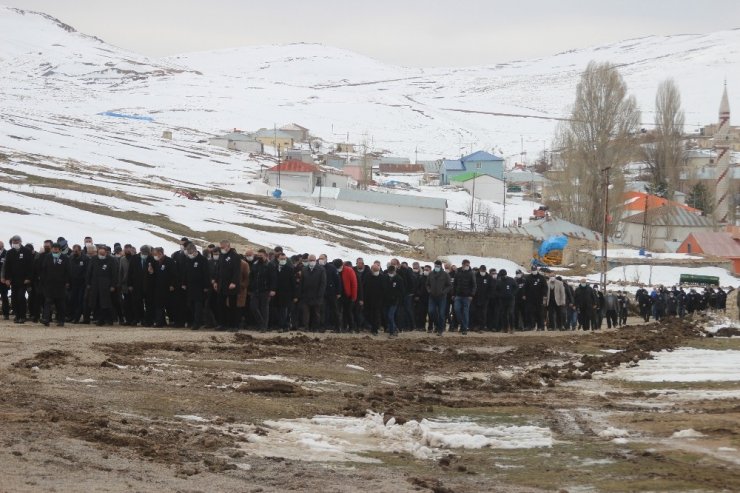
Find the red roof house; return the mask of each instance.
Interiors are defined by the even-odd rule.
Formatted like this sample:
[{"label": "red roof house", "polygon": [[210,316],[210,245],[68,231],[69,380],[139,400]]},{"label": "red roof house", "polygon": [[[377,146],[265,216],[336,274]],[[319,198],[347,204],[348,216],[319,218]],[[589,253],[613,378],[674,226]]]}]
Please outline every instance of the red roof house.
[{"label": "red roof house", "polygon": [[690,233],[677,250],[678,253],[701,254],[724,258],[731,260],[733,264],[733,272],[736,274],[740,273],[740,240],[734,238],[732,234],[728,232],[697,232]]}]

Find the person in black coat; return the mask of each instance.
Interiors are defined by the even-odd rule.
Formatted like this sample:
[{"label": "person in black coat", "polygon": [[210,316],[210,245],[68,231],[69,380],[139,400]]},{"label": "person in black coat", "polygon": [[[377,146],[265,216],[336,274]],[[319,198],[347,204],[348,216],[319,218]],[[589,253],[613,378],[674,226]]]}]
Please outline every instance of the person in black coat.
[{"label": "person in black coat", "polygon": [[404,302],[406,294],[406,287],[403,278],[397,274],[395,264],[388,267],[384,281],[384,294],[389,337],[398,337],[398,329],[396,323],[396,315],[399,305]]},{"label": "person in black coat", "polygon": [[313,332],[317,330],[323,331],[323,326],[321,320],[321,311],[325,297],[327,280],[326,272],[323,266],[317,264],[317,260],[315,255],[310,255],[307,260],[302,272],[301,277],[300,296],[299,296],[302,312],[302,323],[305,328]]},{"label": "person in black coat", "polygon": [[11,250],[7,253],[5,262],[2,267],[2,272],[0,276],[2,280],[11,291],[11,298],[14,314],[14,319],[15,323],[25,323],[27,310],[26,301],[26,290],[31,284],[33,269],[33,253],[24,247],[20,236],[16,235],[10,239]]},{"label": "person in black coat", "polygon": [[533,267],[531,273],[526,279],[524,289],[524,295],[523,300],[525,303],[526,309],[530,319],[530,326],[526,328],[529,330],[536,328],[538,330],[544,330],[544,312],[545,300],[548,291],[547,280],[539,271],[536,267]]},{"label": "person in black coat", "polygon": [[377,335],[381,324],[382,316],[384,305],[384,289],[387,281],[378,264],[374,264],[369,270],[363,278],[363,287],[365,314],[370,325],[371,331],[373,335]]},{"label": "person in black coat", "polygon": [[69,257],[70,284],[68,301],[67,306],[67,311],[69,314],[67,321],[77,324],[82,316],[85,303],[86,281],[89,257],[83,253],[80,245],[75,244],[72,248],[71,254]]},{"label": "person in black coat", "polygon": [[513,332],[516,325],[515,308],[515,302],[518,286],[515,280],[508,276],[506,269],[501,269],[498,273],[498,277],[495,288],[498,305],[498,314],[497,329],[501,331]]},{"label": "person in black coat", "polygon": [[489,274],[486,265],[481,265],[479,269],[475,271],[476,279],[476,289],[471,309],[472,315],[471,325],[474,330],[486,330],[488,325],[488,312],[490,304],[495,295],[495,283],[493,279]]},{"label": "person in black coat", "polygon": [[234,249],[230,247],[230,242],[223,239],[220,243],[220,253],[216,273],[216,278],[213,279],[214,287],[218,297],[218,301],[219,315],[218,313],[219,330],[236,330],[239,324],[237,301],[241,275],[241,258]]},{"label": "person in black coat", "polygon": [[587,330],[591,329],[593,317],[593,314],[597,304],[596,294],[588,284],[585,279],[582,279],[574,291],[574,303],[575,307],[578,312],[578,322],[583,330]]},{"label": "person in black coat", "polygon": [[250,266],[250,281],[249,290],[251,294],[250,299],[250,309],[255,325],[261,331],[266,331],[269,326],[270,315],[269,313],[270,303],[277,291],[277,268],[275,263],[268,260],[266,250],[259,250],[256,254]]},{"label": "person in black coat", "polygon": [[462,267],[456,271],[453,292],[454,290],[454,309],[456,318],[460,325],[460,330],[461,334],[466,335],[468,331],[470,318],[469,319],[471,302],[476,293],[477,288],[476,275],[476,271],[472,270],[469,262],[466,258],[462,263]]},{"label": "person in black coat", "polygon": [[87,279],[87,287],[91,312],[96,315],[97,325],[101,326],[107,324],[113,324],[113,307],[111,293],[115,292],[117,283],[117,272],[115,260],[108,253],[107,249],[103,246],[97,249],[98,255],[92,258],[88,266]]},{"label": "person in black coat", "polygon": [[294,268],[290,263],[287,257],[284,253],[280,253],[277,258],[276,287],[277,285],[275,300],[278,313],[278,321],[279,329],[284,332],[290,330],[290,316],[293,310],[293,306],[297,302],[296,279]]},{"label": "person in black coat", "polygon": [[181,289],[185,294],[185,299],[187,307],[187,312],[190,317],[187,322],[192,330],[197,330],[201,328],[203,321],[204,308],[208,293],[211,288],[211,277],[207,259],[200,253],[191,242],[186,248],[184,255],[186,260],[182,263],[181,280]]},{"label": "person in black coat", "polygon": [[144,245],[140,247],[139,254],[135,255],[129,260],[128,273],[128,286],[129,296],[131,305],[132,317],[129,323],[134,326],[139,323],[143,326],[151,326],[154,321],[154,296],[155,262],[151,254],[150,246]]},{"label": "person in black coat", "polygon": [[170,257],[166,256],[163,248],[157,247],[153,249],[154,269],[154,327],[164,327],[168,325],[168,319],[171,324],[175,324],[174,314],[175,292],[180,283],[177,266],[176,262]]},{"label": "person in black coat", "polygon": [[318,260],[319,265],[325,269],[326,273],[326,286],[322,316],[322,326],[332,326],[335,332],[339,332],[340,328],[340,315],[337,302],[341,295],[341,282],[339,274],[336,267],[332,263],[327,261],[327,255],[321,254]]},{"label": "person in black coat", "polygon": [[[10,303],[8,295],[9,289],[7,285],[3,281],[0,285],[0,298],[2,302],[2,312],[5,320],[9,320],[10,308]],[[1,273],[6,258],[7,252],[4,247],[4,243],[0,240],[0,271]]]},{"label": "person in black coat", "polygon": [[[173,305],[174,323],[174,327],[181,327],[185,325],[187,321],[192,320],[192,314],[189,313],[189,306],[186,294],[180,285],[176,286],[173,298],[172,307]],[[182,278],[187,267],[187,263],[189,259],[186,253],[187,247],[192,244],[187,237],[182,237],[180,241],[180,247],[178,251],[172,253],[171,257],[176,264],[178,276]]]},{"label": "person in black coat", "polygon": [[28,292],[29,306],[29,315],[34,323],[38,323],[44,306],[44,292],[41,281],[41,270],[45,258],[51,254],[52,240],[45,240],[41,251],[34,256],[31,288]]},{"label": "person in black coat", "polygon": [[41,319],[42,325],[49,326],[51,318],[52,305],[55,306],[57,326],[64,326],[66,314],[66,291],[69,286],[70,278],[70,263],[69,258],[65,255],[61,254],[61,249],[59,243],[54,243],[51,248],[51,252],[43,258],[40,268],[40,284],[43,288],[44,303],[43,312]]}]

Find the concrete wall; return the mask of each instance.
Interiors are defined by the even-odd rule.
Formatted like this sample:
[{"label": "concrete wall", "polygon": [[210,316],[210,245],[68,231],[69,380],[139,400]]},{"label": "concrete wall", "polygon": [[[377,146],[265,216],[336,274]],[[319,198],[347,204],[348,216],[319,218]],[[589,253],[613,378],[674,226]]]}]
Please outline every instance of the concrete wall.
[{"label": "concrete wall", "polygon": [[475,198],[485,200],[489,200],[498,203],[502,203],[504,194],[504,182],[491,176],[486,175],[474,178],[463,183],[463,187],[472,195],[474,190]]},{"label": "concrete wall", "polygon": [[[423,245],[426,258],[432,260],[442,256],[458,254],[507,259],[528,268],[532,258],[537,252],[541,242],[524,235],[520,235],[496,233],[491,234],[481,233],[474,233],[443,229],[435,230],[424,229],[412,231],[409,235],[409,242],[414,245]],[[567,265],[573,263],[579,264],[578,250],[585,249],[597,249],[599,245],[590,241],[575,239],[569,239],[568,245],[564,251],[563,264]],[[592,262],[594,257],[590,254],[587,258]]]},{"label": "concrete wall", "polygon": [[[314,173],[300,173],[280,172],[280,190],[305,193],[312,193],[314,186]],[[269,185],[277,187],[278,176],[277,172],[266,172],[267,181]]]},{"label": "concrete wall", "polygon": [[[688,235],[693,232],[708,231],[712,231],[712,228],[683,227],[673,226],[674,227],[656,226],[649,226],[649,242],[648,249],[654,251],[660,252],[665,251],[665,240],[669,241],[674,240],[681,241],[685,240]],[[643,224],[638,224],[625,222],[623,225],[623,232],[622,241],[626,244],[638,247],[641,246],[642,240]]]},{"label": "concrete wall", "polygon": [[320,205],[323,207],[340,211],[362,215],[374,220],[385,221],[390,221],[414,227],[443,226],[445,223],[445,215],[446,211],[443,209],[436,209],[413,207],[405,207],[393,205],[371,203],[342,200],[337,200],[333,198],[322,198]]}]

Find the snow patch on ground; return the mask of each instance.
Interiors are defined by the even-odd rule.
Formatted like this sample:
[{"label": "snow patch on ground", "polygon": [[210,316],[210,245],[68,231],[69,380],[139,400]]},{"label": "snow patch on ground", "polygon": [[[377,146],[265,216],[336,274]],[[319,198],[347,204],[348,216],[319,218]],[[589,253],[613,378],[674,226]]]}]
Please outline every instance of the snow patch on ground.
[{"label": "snow patch on ground", "polygon": [[209,422],[209,420],[205,418],[195,415],[176,415],[173,417],[186,421],[202,423]]},{"label": "snow patch on ground", "polygon": [[287,459],[313,461],[379,463],[379,459],[365,456],[364,453],[373,452],[406,453],[420,459],[435,459],[450,449],[473,449],[490,448],[511,449],[551,447],[553,442],[552,433],[548,428],[533,426],[483,426],[470,420],[424,419],[419,422],[413,420],[398,425],[393,417],[385,423],[383,414],[369,413],[363,418],[332,416],[316,416],[312,418],[289,419],[264,422],[262,429],[267,429],[267,433],[256,433],[255,429],[244,429],[248,442],[241,444],[242,449],[251,455],[283,457]]},{"label": "snow patch on ground", "polygon": [[629,381],[656,382],[693,382],[716,381],[740,381],[740,350],[714,350],[690,348],[680,348],[673,351],[665,351],[654,353],[654,360],[641,360],[637,366],[629,367],[624,366],[613,372],[601,377],[621,379]]},{"label": "snow patch on ground", "polygon": [[699,438],[707,436],[693,429],[689,428],[689,429],[680,430],[673,433],[671,438]]}]

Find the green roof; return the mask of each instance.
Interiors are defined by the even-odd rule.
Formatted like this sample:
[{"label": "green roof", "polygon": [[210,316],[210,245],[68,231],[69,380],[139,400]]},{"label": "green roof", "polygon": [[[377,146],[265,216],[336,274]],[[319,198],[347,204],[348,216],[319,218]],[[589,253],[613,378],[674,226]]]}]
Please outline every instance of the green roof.
[{"label": "green roof", "polygon": [[492,178],[499,179],[489,174],[484,172],[475,171],[471,171],[450,176],[449,180],[451,181],[464,182],[468,181],[477,177],[485,176],[489,176]]}]

